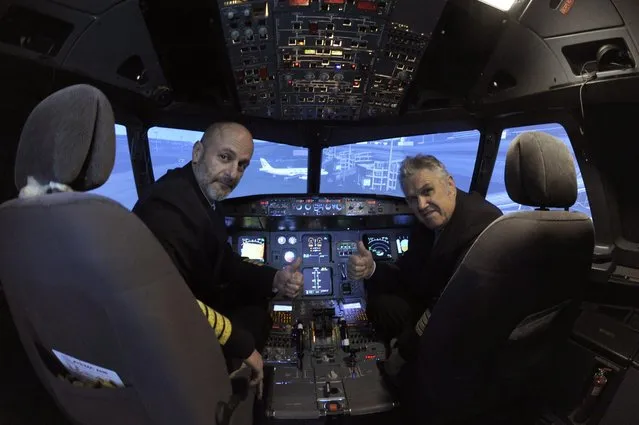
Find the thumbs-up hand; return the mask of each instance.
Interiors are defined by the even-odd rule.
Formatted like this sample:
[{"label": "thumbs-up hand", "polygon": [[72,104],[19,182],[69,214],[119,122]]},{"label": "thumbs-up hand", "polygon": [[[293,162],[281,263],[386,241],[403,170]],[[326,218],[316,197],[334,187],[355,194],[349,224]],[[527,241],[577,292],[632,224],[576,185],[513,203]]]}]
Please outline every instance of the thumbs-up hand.
[{"label": "thumbs-up hand", "polygon": [[357,253],[353,254],[349,257],[347,272],[349,279],[354,280],[367,279],[371,277],[375,269],[375,263],[369,250],[366,249],[362,241],[359,241],[357,245]]},{"label": "thumbs-up hand", "polygon": [[294,262],[294,263],[277,272],[273,282],[273,286],[278,292],[282,293],[286,296],[292,298],[298,296],[303,286],[303,275],[300,271],[302,260],[299,256]]}]

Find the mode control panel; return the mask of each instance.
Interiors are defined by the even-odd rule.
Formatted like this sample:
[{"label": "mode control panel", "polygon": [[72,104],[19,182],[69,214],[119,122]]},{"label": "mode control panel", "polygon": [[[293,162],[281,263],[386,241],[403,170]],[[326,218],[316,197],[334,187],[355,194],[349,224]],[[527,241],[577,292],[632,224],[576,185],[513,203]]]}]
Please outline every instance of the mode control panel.
[{"label": "mode control panel", "polygon": [[374,199],[362,197],[343,197],[315,196],[313,197],[277,198],[256,200],[251,202],[228,200],[224,203],[224,209],[227,216],[249,215],[274,217],[283,216],[369,216],[380,215],[413,214],[404,199]]}]

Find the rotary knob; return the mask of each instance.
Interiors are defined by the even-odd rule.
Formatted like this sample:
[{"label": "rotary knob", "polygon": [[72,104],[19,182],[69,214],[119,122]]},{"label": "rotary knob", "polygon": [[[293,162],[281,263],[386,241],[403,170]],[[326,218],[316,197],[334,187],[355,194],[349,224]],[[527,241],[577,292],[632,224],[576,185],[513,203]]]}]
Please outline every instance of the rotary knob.
[{"label": "rotary knob", "polygon": [[235,14],[233,10],[231,10],[227,12],[227,17],[230,21],[231,20],[235,17]]},{"label": "rotary knob", "polygon": [[251,14],[251,13],[250,9],[245,9],[243,12],[243,13],[245,17],[249,17]]},{"label": "rotary knob", "polygon": [[293,75],[291,74],[285,74],[284,76],[284,80],[288,82],[292,81],[293,79]]},{"label": "rotary knob", "polygon": [[258,31],[260,36],[264,37],[265,36],[267,35],[268,31],[266,27],[262,26],[263,27],[260,27]]},{"label": "rotary knob", "polygon": [[324,81],[328,81],[330,77],[328,73],[324,72],[323,71],[320,75],[320,80]]},{"label": "rotary knob", "polygon": [[402,71],[398,73],[398,78],[403,81],[406,81],[408,78],[409,74],[405,71]]},{"label": "rotary knob", "polygon": [[251,28],[247,28],[244,32],[244,34],[247,39],[251,39],[252,38],[254,33],[252,29]]},{"label": "rotary knob", "polygon": [[305,75],[306,80],[308,80],[310,81],[315,79],[315,76],[313,72],[307,72]]},{"label": "rotary knob", "polygon": [[333,78],[335,79],[333,80],[339,81],[343,81],[344,79],[344,75],[340,73],[336,73]]},{"label": "rotary knob", "polygon": [[231,39],[234,41],[237,41],[239,39],[240,35],[239,31],[237,30],[233,30],[230,35],[231,35]]}]

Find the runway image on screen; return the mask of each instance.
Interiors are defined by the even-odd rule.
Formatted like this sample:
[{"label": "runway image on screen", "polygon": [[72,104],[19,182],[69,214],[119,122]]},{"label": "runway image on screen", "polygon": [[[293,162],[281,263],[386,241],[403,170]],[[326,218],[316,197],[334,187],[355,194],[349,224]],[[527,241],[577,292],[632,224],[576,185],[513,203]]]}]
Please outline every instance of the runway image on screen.
[{"label": "runway image on screen", "polygon": [[240,256],[248,258],[252,260],[265,261],[265,239],[262,237],[239,237],[239,244]]},{"label": "runway image on screen", "polygon": [[388,259],[392,259],[392,254],[391,249],[390,238],[385,235],[366,235],[364,238],[364,242],[366,247],[372,254],[373,258],[383,260]]},{"label": "runway image on screen", "polygon": [[310,267],[303,269],[304,285],[304,295],[310,296],[331,295],[332,293],[332,280],[331,269],[327,267]]},{"label": "runway image on screen", "polygon": [[396,243],[398,255],[402,256],[403,255],[408,251],[408,244],[409,240],[408,236],[404,235],[397,235],[396,238]]},{"label": "runway image on screen", "polygon": [[309,260],[319,262],[326,261],[330,261],[331,241],[329,235],[304,235],[302,239],[303,258],[306,264]]}]

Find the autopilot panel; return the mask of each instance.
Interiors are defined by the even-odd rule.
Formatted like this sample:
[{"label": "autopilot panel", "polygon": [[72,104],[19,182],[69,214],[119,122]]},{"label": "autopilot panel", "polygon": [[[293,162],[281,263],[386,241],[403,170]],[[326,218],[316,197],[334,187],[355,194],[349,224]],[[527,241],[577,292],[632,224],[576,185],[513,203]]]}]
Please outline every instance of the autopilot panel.
[{"label": "autopilot panel", "polygon": [[378,340],[366,314],[365,283],[349,279],[347,273],[348,258],[358,252],[358,242],[362,241],[377,261],[394,261],[407,251],[410,229],[414,223],[414,217],[403,200],[392,198],[338,197],[309,197],[289,196],[273,199],[252,198],[225,201],[224,207],[232,245],[241,256],[278,268],[289,266],[301,257],[300,270],[305,279],[302,294],[294,300],[276,296],[271,305],[273,327],[263,356],[265,363],[274,369],[270,384],[267,414],[274,420],[297,419],[312,419],[325,416],[367,414],[392,410],[396,403],[383,384],[376,363],[385,358],[385,348]]}]

